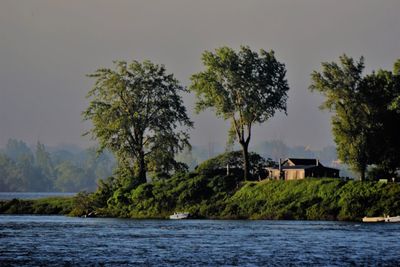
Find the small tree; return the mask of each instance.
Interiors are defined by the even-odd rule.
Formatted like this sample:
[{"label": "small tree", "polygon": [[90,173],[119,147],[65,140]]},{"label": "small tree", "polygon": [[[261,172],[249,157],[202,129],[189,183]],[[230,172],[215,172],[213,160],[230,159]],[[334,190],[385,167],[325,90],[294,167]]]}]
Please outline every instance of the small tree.
[{"label": "small tree", "polygon": [[227,47],[216,49],[215,53],[205,51],[202,56],[202,60],[206,69],[199,73],[192,75],[191,79],[192,83],[190,89],[195,92],[197,97],[196,109],[197,113],[208,108],[213,108],[218,116],[226,120],[231,120],[231,125],[230,136],[232,140],[237,139],[242,148],[244,166],[244,176],[246,181],[250,175],[249,156],[248,149],[252,133],[252,125],[259,123],[263,123],[273,116],[277,110],[286,112],[286,108],[287,92],[289,88],[285,77],[286,73],[285,65],[276,60],[276,59],[273,51],[267,52],[261,49],[259,54],[250,50],[248,46],[242,46],[239,52]]},{"label": "small tree", "polygon": [[[155,153],[164,157],[162,161],[169,162],[173,161],[174,154],[189,145],[187,129],[192,127],[192,123],[188,117],[179,92],[187,92],[171,74],[167,74],[164,66],[156,65],[147,60],[142,63],[135,61],[129,64],[124,61],[116,61],[115,70],[109,69],[99,69],[93,74],[88,76],[96,79],[95,87],[87,94],[90,101],[89,107],[83,113],[84,119],[92,121],[93,127],[89,132],[95,139],[99,140],[101,150],[106,148],[115,153],[119,164],[119,172],[136,178],[135,185],[146,182],[147,163]],[[167,146],[169,150],[163,151]]]},{"label": "small tree", "polygon": [[[231,152],[226,152],[217,156],[207,160],[198,165],[196,169],[197,172],[209,175],[216,175],[222,172],[228,175],[228,170],[231,169],[235,170],[243,165],[243,157],[241,151],[233,151]],[[250,172],[254,179],[261,179],[265,178],[265,167],[277,167],[277,164],[270,158],[266,159],[254,152],[249,152],[249,160],[251,167]],[[243,179],[243,177],[239,177],[237,178]]]}]

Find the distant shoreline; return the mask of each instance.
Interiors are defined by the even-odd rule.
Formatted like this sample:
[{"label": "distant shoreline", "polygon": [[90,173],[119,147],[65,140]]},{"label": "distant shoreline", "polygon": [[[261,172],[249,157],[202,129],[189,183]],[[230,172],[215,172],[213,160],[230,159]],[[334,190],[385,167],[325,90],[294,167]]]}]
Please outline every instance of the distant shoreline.
[{"label": "distant shoreline", "polygon": [[75,196],[78,192],[0,192],[0,201],[16,199],[29,200],[44,198],[53,197],[71,197]]}]

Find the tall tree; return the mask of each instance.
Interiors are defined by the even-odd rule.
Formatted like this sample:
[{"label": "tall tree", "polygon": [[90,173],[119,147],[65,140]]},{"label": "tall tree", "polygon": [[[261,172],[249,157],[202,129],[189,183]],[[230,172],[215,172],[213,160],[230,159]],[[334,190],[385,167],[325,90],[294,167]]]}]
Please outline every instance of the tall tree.
[{"label": "tall tree", "polygon": [[20,140],[12,139],[8,139],[8,141],[5,150],[5,154],[10,158],[15,161],[19,159],[21,157],[28,156],[33,156],[31,149],[26,145],[26,143]]},{"label": "tall tree", "polygon": [[18,191],[22,190],[18,188],[18,182],[20,181],[19,176],[19,171],[16,166],[14,161],[12,161],[9,157],[4,154],[0,154],[0,192],[9,191]]},{"label": "tall tree", "polygon": [[334,62],[328,63],[326,62],[322,63],[322,72],[314,71],[311,75],[312,83],[309,87],[311,91],[318,91],[324,95],[326,99],[320,108],[334,112],[332,116],[332,129],[335,141],[337,145],[338,157],[344,162],[349,164],[356,171],[360,174],[360,179],[364,180],[369,161],[368,140],[370,136],[370,125],[367,118],[368,114],[368,107],[359,104],[363,103],[362,96],[362,74],[364,67],[364,60],[362,56],[358,62],[345,55],[340,57],[340,65]]},{"label": "tall tree", "polygon": [[43,173],[48,179],[53,180],[55,179],[55,173],[53,164],[50,155],[50,153],[46,151],[44,144],[43,144],[38,141],[37,143],[35,157],[36,165],[41,169]]},{"label": "tall tree", "polygon": [[215,53],[205,51],[202,56],[202,60],[205,67],[205,70],[191,76],[191,90],[195,92],[197,97],[196,109],[197,113],[208,108],[213,108],[218,117],[231,121],[230,137],[237,139],[242,148],[244,168],[244,177],[246,181],[250,175],[249,156],[248,149],[252,134],[252,128],[255,124],[265,122],[274,115],[276,111],[286,111],[287,92],[289,89],[286,77],[286,70],[284,64],[277,61],[273,51],[268,52],[260,49],[260,53],[254,52],[247,46],[242,46],[238,52],[228,47],[223,47],[215,50]]},{"label": "tall tree", "polygon": [[[84,119],[92,121],[93,127],[89,132],[95,138],[99,140],[101,150],[106,148],[115,153],[121,169],[119,173],[124,173],[136,178],[135,184],[146,183],[147,162],[152,154],[168,146],[174,153],[189,145],[187,129],[192,127],[192,123],[188,117],[180,95],[178,94],[188,91],[179,84],[172,74],[167,74],[164,66],[154,64],[149,61],[140,62],[136,61],[129,63],[122,61],[115,61],[115,69],[99,69],[93,74],[88,76],[96,79],[95,86],[88,94],[90,101],[89,107],[83,113]],[[169,159],[174,156],[170,153],[159,153]]]},{"label": "tall tree", "polygon": [[357,62],[344,54],[340,59],[340,65],[334,62],[330,63],[322,63],[323,70],[319,72],[315,71],[311,74],[312,82],[310,89],[320,92],[327,98],[320,108],[329,110],[333,112],[332,121],[332,129],[337,148],[339,159],[348,164],[360,174],[360,179],[365,180],[367,167],[372,164],[376,165],[388,175],[394,175],[399,164],[400,156],[400,145],[396,128],[400,121],[400,116],[395,111],[395,101],[393,101],[400,92],[400,82],[398,73],[399,61],[395,62],[394,72],[382,70],[363,76],[364,62],[363,57]]},{"label": "tall tree", "polygon": [[390,178],[396,176],[397,168],[400,167],[400,141],[398,137],[398,126],[400,123],[400,113],[391,107],[393,103],[393,99],[400,95],[400,76],[395,67],[393,72],[385,70],[379,70],[365,77],[363,83],[365,99],[365,103],[369,108],[369,116],[373,131],[370,145],[373,164],[383,171],[383,175]]},{"label": "tall tree", "polygon": [[396,112],[400,113],[400,59],[398,59],[394,64],[393,73],[395,76],[396,77],[395,82],[395,86],[398,90],[397,89],[397,94],[393,100],[390,106],[390,109],[393,110],[398,111]]}]

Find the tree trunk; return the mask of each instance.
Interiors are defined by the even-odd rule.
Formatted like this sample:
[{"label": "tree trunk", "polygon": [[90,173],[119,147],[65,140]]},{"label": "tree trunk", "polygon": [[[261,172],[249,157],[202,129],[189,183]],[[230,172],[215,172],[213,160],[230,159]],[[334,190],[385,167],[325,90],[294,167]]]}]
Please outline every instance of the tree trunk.
[{"label": "tree trunk", "polygon": [[360,180],[361,182],[365,181],[366,173],[366,172],[365,168],[363,168],[360,173]]},{"label": "tree trunk", "polygon": [[145,156],[144,151],[140,151],[138,161],[138,165],[139,169],[138,172],[138,176],[139,184],[147,183],[146,182],[146,173]]},{"label": "tree trunk", "polygon": [[359,167],[360,171],[360,181],[362,182],[366,180],[366,176],[367,164],[366,165],[365,161],[361,161],[360,168]]},{"label": "tree trunk", "polygon": [[247,181],[250,177],[250,165],[249,158],[248,147],[248,143],[244,142],[242,143],[241,143],[243,150],[242,149],[243,157],[243,162],[244,180]]}]

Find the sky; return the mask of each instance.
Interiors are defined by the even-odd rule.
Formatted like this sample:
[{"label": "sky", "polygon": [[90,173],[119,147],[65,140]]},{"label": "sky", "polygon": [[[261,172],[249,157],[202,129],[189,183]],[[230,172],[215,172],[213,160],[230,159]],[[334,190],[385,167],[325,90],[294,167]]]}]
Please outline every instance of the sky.
[{"label": "sky", "polygon": [[[0,0],[0,147],[4,146],[9,138],[21,139],[31,144],[40,141],[48,145],[72,144],[85,147],[94,143],[81,134],[90,127],[90,123],[82,121],[81,113],[87,106],[86,94],[92,87],[94,81],[86,76],[99,68],[112,66],[113,60],[150,60],[155,63],[164,65],[183,85],[188,86],[191,75],[202,70],[201,55],[205,50],[211,51],[222,46],[229,46],[237,50],[241,45],[248,45],[254,50],[274,50],[276,58],[286,65],[288,82],[290,87],[287,105],[287,115],[280,113],[267,122],[254,128],[252,145],[265,140],[280,140],[292,146],[299,145],[317,149],[334,144],[331,132],[330,114],[318,108],[323,100],[321,96],[308,90],[311,71],[320,69],[321,61],[335,61],[344,53],[355,58],[365,56],[366,72],[381,68],[392,69],[393,62],[400,57],[400,1],[396,0],[278,0],[274,1],[262,0],[237,1],[233,0],[156,0],[136,1],[70,0],[66,1],[44,0]],[[188,94],[183,96],[189,114],[196,126],[191,132],[191,142],[195,145],[206,145],[211,142],[225,144],[228,123],[215,117],[212,111],[194,115],[194,95]]]}]

